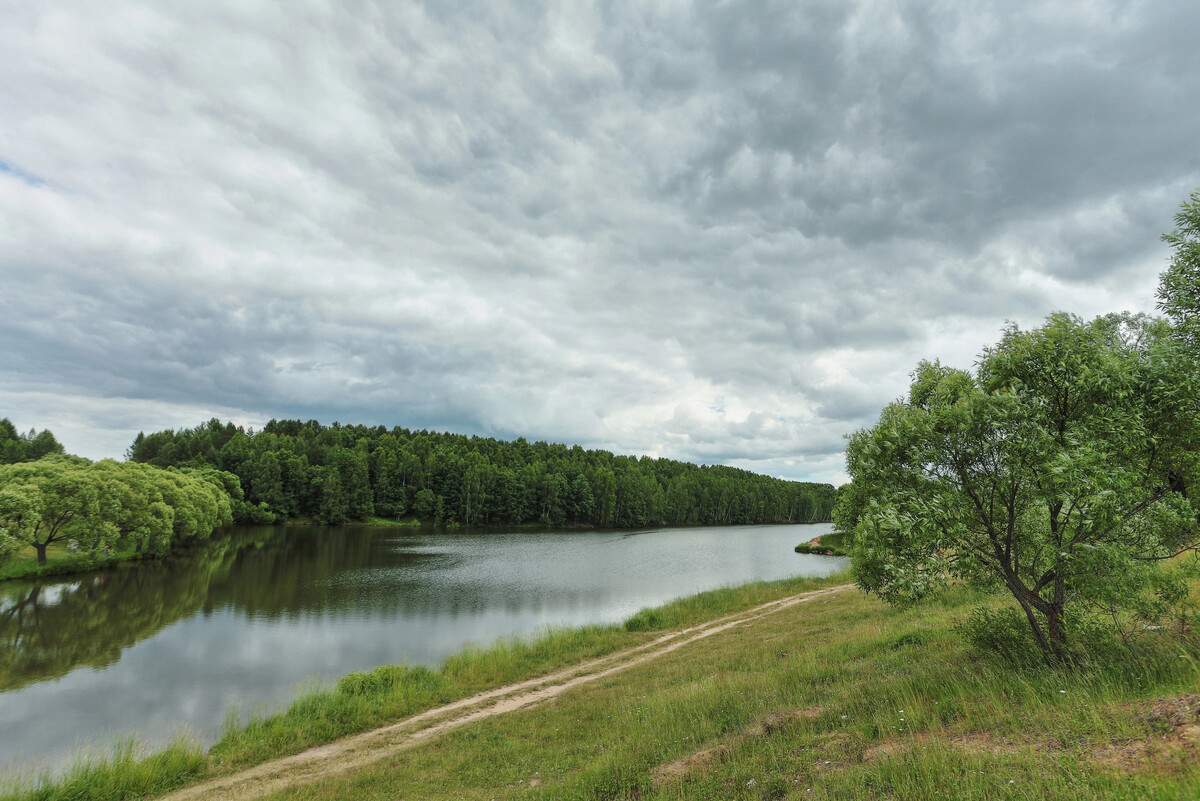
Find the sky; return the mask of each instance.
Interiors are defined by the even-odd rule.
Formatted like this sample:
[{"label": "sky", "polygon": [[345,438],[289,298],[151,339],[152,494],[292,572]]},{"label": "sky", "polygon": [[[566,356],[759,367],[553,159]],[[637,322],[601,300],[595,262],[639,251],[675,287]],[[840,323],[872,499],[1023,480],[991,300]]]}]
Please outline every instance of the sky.
[{"label": "sky", "polygon": [[844,435],[875,422],[882,406],[903,395],[921,358],[968,368],[1008,321],[1035,327],[1050,312],[1152,311],[1175,211],[1200,184],[1200,4],[1187,0],[1064,2],[980,1],[509,2],[502,0],[415,2],[19,2],[0,0],[0,404],[20,430],[50,428],[71,453],[120,458],[138,431],[194,427],[214,416],[257,428],[272,418],[300,418],[546,440],[753,470],[788,479],[844,482]]}]

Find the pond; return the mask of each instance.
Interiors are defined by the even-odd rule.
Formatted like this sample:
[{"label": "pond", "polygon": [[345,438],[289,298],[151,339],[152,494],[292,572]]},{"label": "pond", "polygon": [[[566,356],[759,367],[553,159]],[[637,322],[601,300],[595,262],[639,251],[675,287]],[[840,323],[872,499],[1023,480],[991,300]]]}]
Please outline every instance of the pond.
[{"label": "pond", "polygon": [[580,531],[449,533],[400,528],[288,526],[238,528],[186,554],[86,575],[39,582],[5,582],[0,589],[0,767],[58,766],[81,747],[97,745],[103,753],[117,738],[133,737],[158,747],[183,730],[211,744],[227,716],[282,707],[303,687],[380,665],[403,662],[432,666],[467,643],[486,644],[502,636],[533,634],[546,627],[622,621],[640,609],[712,588],[801,575],[823,576],[847,567],[846,559],[796,554],[793,546],[830,530],[828,524],[614,531]]}]

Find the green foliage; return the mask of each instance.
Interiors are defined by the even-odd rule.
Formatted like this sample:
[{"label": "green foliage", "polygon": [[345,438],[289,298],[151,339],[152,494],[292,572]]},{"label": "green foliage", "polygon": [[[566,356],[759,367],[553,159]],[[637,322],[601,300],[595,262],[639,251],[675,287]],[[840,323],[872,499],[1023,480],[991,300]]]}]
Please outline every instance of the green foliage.
[{"label": "green foliage", "polygon": [[0,556],[13,553],[19,547],[33,547],[39,567],[47,564],[47,547],[54,543],[67,544],[68,550],[107,560],[117,553],[161,555],[178,542],[207,538],[214,528],[232,522],[232,491],[240,495],[236,476],[209,468],[178,470],[164,470],[147,465],[104,460],[95,464],[73,457],[51,455],[32,462],[0,465]]},{"label": "green foliage", "polygon": [[38,432],[32,429],[24,434],[20,434],[8,418],[1,418],[0,423],[0,465],[31,461],[35,461],[47,455],[63,454],[64,448],[48,429]]},{"label": "green foliage", "polygon": [[900,605],[940,592],[954,578],[988,589],[1006,589],[1017,601],[1042,652],[1053,660],[1069,659],[1068,630],[1084,608],[1117,619],[1126,613],[1152,619],[1168,610],[1182,583],[1159,570],[1160,562],[1198,545],[1197,508],[1186,491],[1200,477],[1196,367],[1162,323],[1145,318],[1111,315],[1088,323],[1057,313],[1043,327],[1026,332],[1009,325],[998,345],[985,351],[975,375],[924,361],[917,369],[908,399],[885,407],[876,426],[851,436],[846,456],[859,511],[852,550],[855,577],[862,588]]},{"label": "green foliage", "polygon": [[1182,206],[1175,218],[1176,229],[1162,238],[1171,246],[1173,252],[1170,266],[1161,276],[1158,291],[1159,306],[1174,322],[1176,335],[1190,346],[1193,353],[1200,353],[1200,190],[1196,190]]},{"label": "green foliage", "polygon": [[258,433],[215,420],[194,429],[138,435],[127,454],[131,461],[165,467],[212,467],[238,476],[245,500],[234,504],[235,519],[251,522],[270,515],[280,519],[300,517],[331,524],[380,516],[394,519],[408,514],[425,523],[452,525],[579,525],[628,528],[662,525],[810,522],[828,521],[835,491],[828,485],[785,481],[728,467],[700,466],[663,459],[636,458],[542,442],[512,441],[384,427],[322,425],[314,421],[272,421]]}]

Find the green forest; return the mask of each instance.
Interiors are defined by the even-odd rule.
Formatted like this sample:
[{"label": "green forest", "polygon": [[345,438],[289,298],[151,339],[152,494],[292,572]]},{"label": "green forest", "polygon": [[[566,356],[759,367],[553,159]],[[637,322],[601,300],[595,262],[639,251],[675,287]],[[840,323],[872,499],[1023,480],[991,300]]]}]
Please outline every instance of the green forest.
[{"label": "green forest", "polygon": [[427,524],[480,526],[536,524],[631,528],[656,525],[673,525],[822,522],[829,520],[835,493],[831,485],[788,481],[725,466],[702,466],[666,459],[639,458],[519,438],[514,441],[408,429],[272,420],[260,431],[248,430],[214,419],[194,429],[138,435],[127,454],[129,461],[163,467],[207,467],[237,475],[245,500],[239,511],[246,523],[306,519],[331,525],[374,518],[414,519]]}]

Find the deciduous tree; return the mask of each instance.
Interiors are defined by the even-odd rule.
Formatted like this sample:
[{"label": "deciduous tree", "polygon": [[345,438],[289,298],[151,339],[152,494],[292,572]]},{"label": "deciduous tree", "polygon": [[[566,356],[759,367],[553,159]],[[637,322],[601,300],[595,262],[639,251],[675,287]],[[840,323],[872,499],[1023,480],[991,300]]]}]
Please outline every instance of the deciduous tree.
[{"label": "deciduous tree", "polygon": [[846,457],[856,496],[863,498],[853,539],[854,574],[861,587],[890,601],[911,601],[939,591],[952,579],[1008,590],[1020,606],[1043,652],[1052,661],[1068,658],[1069,611],[1087,608],[1152,612],[1155,606],[1144,590],[1155,587],[1170,595],[1157,569],[1162,561],[1198,545],[1197,506],[1185,490],[1198,473],[1196,363],[1184,353],[1163,322],[1141,317],[1111,316],[1088,322],[1060,313],[1030,332],[1009,325],[998,345],[985,351],[975,374],[925,362],[916,370],[908,398],[885,407],[877,425],[852,435]]}]

